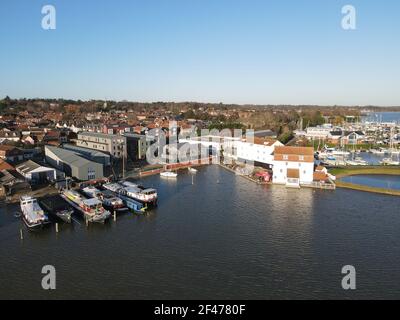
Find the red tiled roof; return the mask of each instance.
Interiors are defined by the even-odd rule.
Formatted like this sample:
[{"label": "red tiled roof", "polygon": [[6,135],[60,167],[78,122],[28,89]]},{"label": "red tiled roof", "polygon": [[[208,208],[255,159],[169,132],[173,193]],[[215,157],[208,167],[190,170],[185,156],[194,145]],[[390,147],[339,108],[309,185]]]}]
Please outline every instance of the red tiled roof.
[{"label": "red tiled roof", "polygon": [[316,181],[324,181],[328,180],[328,176],[323,172],[314,172],[313,176],[313,180]]},{"label": "red tiled roof", "polygon": [[7,162],[3,160],[0,159],[0,171],[5,170],[15,170],[15,168]]},{"label": "red tiled roof", "polygon": [[314,156],[314,149],[311,147],[293,147],[285,146],[275,147],[275,154],[292,155]]}]

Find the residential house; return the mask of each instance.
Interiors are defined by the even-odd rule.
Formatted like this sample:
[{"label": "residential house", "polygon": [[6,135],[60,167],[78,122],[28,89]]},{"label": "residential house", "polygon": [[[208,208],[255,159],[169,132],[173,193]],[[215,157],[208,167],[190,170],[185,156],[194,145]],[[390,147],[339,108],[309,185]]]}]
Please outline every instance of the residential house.
[{"label": "residential house", "polygon": [[22,151],[18,148],[13,146],[7,145],[0,145],[0,159],[2,159],[13,163],[24,160],[24,155]]}]

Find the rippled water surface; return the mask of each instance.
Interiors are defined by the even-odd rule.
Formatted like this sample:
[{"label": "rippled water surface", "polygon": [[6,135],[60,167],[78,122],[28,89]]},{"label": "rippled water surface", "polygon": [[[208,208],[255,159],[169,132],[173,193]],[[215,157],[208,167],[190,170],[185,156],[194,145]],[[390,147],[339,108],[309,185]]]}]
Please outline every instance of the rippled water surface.
[{"label": "rippled water surface", "polygon": [[[3,205],[0,212],[0,298],[54,298],[99,299],[103,298],[152,299],[203,299],[340,298],[400,298],[400,215],[398,209],[399,198],[347,190],[319,191],[308,189],[292,190],[276,186],[259,186],[217,166],[209,166],[201,169],[194,179],[194,186],[190,174],[182,172],[176,181],[161,180],[157,175],[144,179],[142,184],[159,188],[159,207],[147,216],[140,217],[126,215],[104,226],[90,226],[88,230],[84,225],[61,226],[59,235],[51,228],[39,234],[26,234],[23,242],[19,238],[20,221],[14,218],[15,207]],[[341,289],[341,267],[351,264],[357,268],[357,291],[347,293]],[[48,264],[55,265],[57,272],[57,290],[47,293],[41,289],[41,267]]]}]

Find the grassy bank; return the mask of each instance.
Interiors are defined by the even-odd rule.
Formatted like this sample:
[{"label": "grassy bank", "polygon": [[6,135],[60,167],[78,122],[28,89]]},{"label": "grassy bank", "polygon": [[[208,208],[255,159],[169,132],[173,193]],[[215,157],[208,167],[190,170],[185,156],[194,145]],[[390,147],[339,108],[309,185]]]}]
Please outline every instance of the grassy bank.
[{"label": "grassy bank", "polygon": [[356,175],[400,175],[400,167],[398,166],[374,166],[358,167],[360,166],[353,167],[349,166],[347,167],[333,168],[329,170],[329,172],[339,178],[347,176]]},{"label": "grassy bank", "polygon": [[[392,167],[374,166],[369,167],[352,167],[334,168],[330,170],[330,173],[334,175],[339,179],[346,176],[359,175],[400,175],[400,167]],[[388,189],[373,187],[369,186],[350,183],[337,180],[335,183],[337,187],[351,189],[361,191],[383,194],[396,196],[400,196],[400,190]]]},{"label": "grassy bank", "polygon": [[341,181],[336,181],[336,186],[342,188],[350,189],[355,190],[367,192],[382,194],[396,196],[400,196],[400,190],[388,189],[372,187],[364,185],[359,185],[345,182]]}]

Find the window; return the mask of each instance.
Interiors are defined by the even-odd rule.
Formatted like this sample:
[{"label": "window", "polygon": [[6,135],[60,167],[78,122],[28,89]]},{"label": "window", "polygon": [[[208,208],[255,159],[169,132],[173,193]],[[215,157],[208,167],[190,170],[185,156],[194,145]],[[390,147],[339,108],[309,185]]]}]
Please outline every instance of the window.
[{"label": "window", "polygon": [[91,168],[88,168],[88,180],[94,180],[96,177],[96,173],[95,169]]},{"label": "window", "polygon": [[299,160],[302,161],[304,161],[304,156],[299,156]]},{"label": "window", "polygon": [[285,160],[289,160],[289,159],[288,155],[283,155],[283,159]]}]

